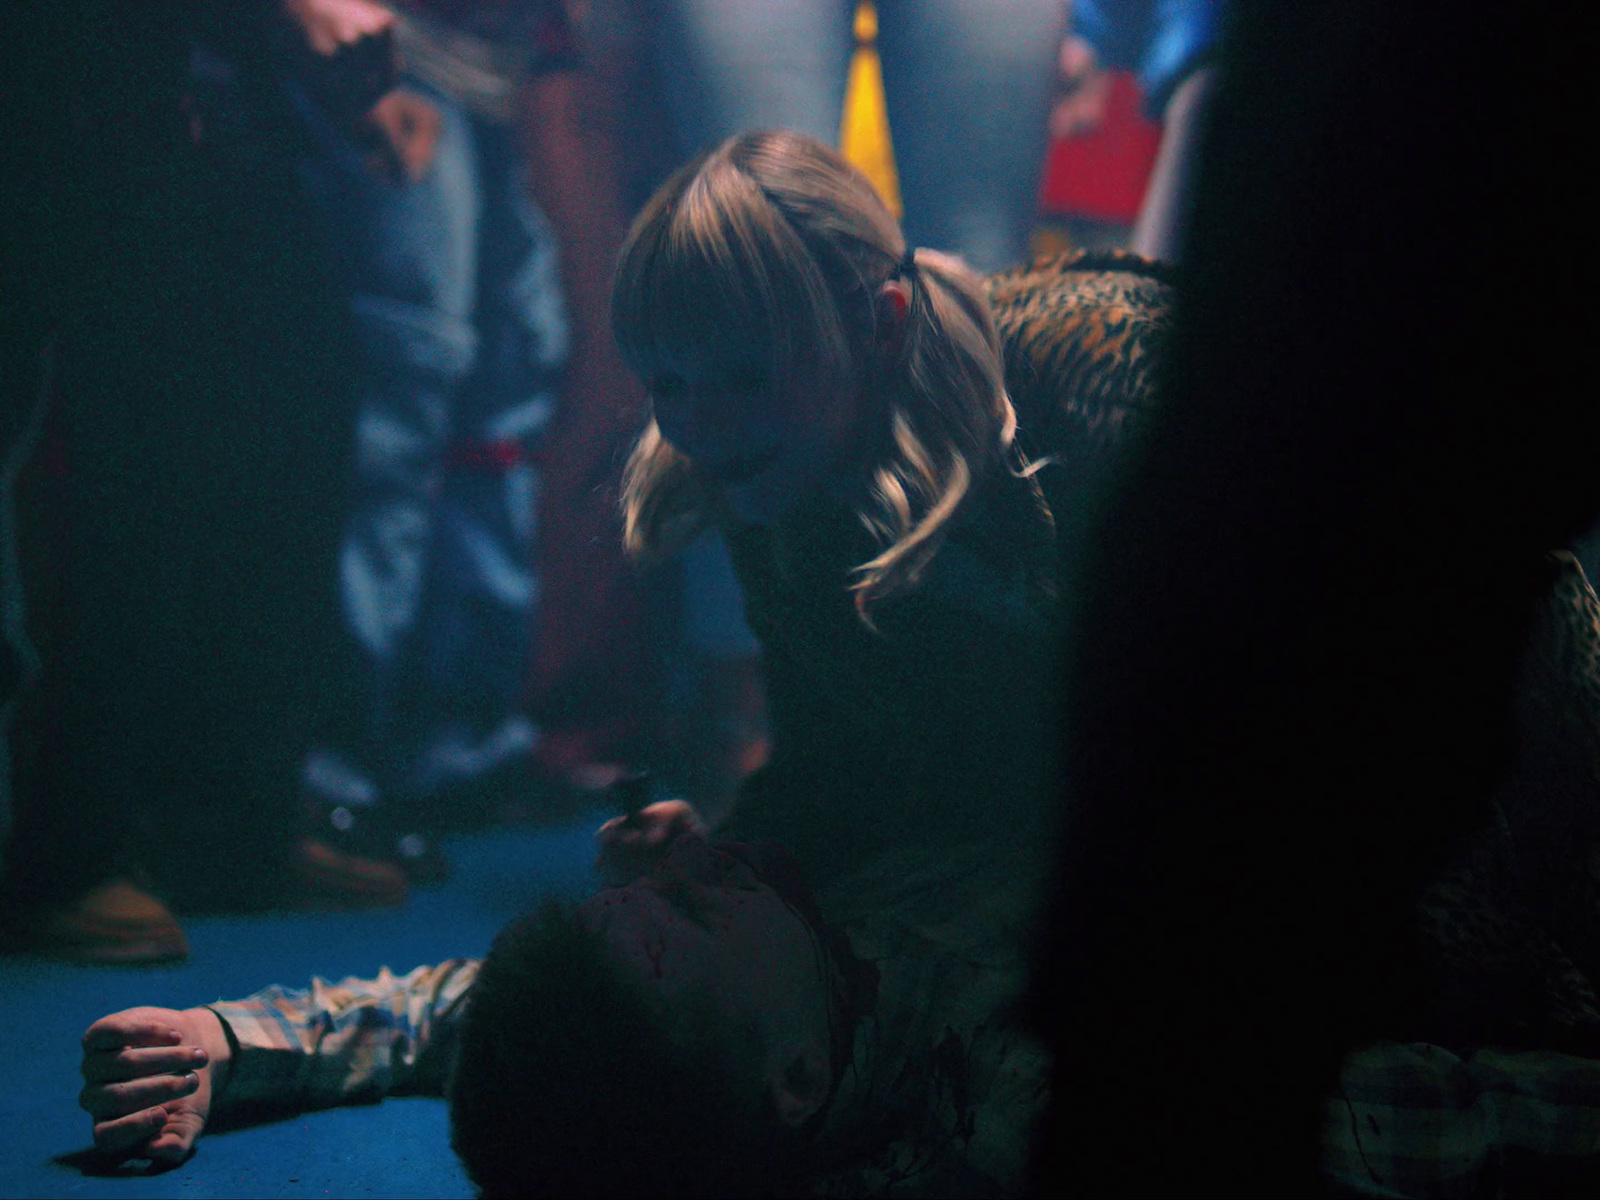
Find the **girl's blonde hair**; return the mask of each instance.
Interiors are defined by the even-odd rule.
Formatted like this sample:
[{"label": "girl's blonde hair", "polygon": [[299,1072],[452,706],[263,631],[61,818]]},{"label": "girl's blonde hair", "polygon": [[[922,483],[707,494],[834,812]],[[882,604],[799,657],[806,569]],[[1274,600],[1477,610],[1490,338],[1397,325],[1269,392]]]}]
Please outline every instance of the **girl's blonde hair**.
[{"label": "girl's blonde hair", "polygon": [[[955,257],[920,248],[911,259],[898,225],[867,178],[823,145],[795,133],[762,132],[739,135],[681,169],[659,189],[635,222],[621,253],[613,291],[612,323],[625,361],[647,382],[665,357],[715,352],[716,343],[731,336],[764,350],[773,386],[825,395],[858,379],[870,439],[862,448],[862,488],[856,511],[882,550],[854,568],[852,590],[863,617],[874,602],[916,585],[973,482],[1012,456],[1016,417],[1006,392],[998,335],[978,278]],[[674,553],[722,514],[717,486],[664,440],[652,420],[631,455],[623,485],[624,541],[630,552],[650,558]],[[886,371],[877,365],[877,295],[884,281],[899,275],[909,283],[910,301],[901,354]]]}]

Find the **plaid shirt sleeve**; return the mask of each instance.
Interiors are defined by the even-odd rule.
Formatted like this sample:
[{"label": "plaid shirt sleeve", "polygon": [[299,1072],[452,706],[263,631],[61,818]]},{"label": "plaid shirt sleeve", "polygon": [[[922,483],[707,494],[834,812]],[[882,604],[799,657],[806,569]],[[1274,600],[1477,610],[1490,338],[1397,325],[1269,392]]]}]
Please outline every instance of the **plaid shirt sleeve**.
[{"label": "plaid shirt sleeve", "polygon": [[390,1094],[442,1094],[467,991],[478,970],[477,960],[457,959],[395,977],[386,967],[372,980],[348,978],[335,985],[315,978],[307,991],[272,986],[248,998],[209,1006],[222,1020],[234,1050],[233,1068],[217,1105],[219,1112],[258,1106],[303,1110],[377,1099]]},{"label": "plaid shirt sleeve", "polygon": [[1552,1052],[1482,1049],[1460,1057],[1434,1045],[1381,1043],[1349,1056],[1341,1070],[1340,1087],[1330,1099],[1324,1118],[1323,1163],[1325,1176],[1342,1194],[1387,1197],[1445,1197],[1512,1194],[1587,1177],[1600,1170],[1600,1061]]}]

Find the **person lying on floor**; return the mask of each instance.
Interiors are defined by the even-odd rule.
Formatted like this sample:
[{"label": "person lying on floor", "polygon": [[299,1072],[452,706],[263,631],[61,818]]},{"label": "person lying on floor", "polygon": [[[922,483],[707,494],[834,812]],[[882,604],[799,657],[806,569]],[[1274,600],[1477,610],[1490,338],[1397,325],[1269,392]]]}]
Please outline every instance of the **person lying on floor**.
[{"label": "person lying on floor", "polygon": [[[629,466],[625,537],[635,552],[668,554],[711,522],[725,529],[768,673],[774,749],[710,844],[687,808],[668,807],[606,834],[612,858],[641,839],[670,849],[634,880],[573,909],[551,908],[506,930],[482,966],[467,961],[184,1012],[133,1010],[97,1021],[86,1036],[84,1105],[96,1119],[96,1144],[112,1154],[181,1158],[211,1114],[260,1102],[297,1107],[449,1085],[456,1148],[487,1192],[742,1193],[750,1175],[824,1177],[844,1195],[897,1187],[939,1194],[1017,1191],[1043,1072],[1036,1052],[1011,1023],[1039,859],[1050,845],[1057,571],[1129,419],[1149,401],[1149,345],[1166,329],[1166,290],[1157,270],[1128,257],[1063,258],[981,282],[950,256],[910,247],[867,179],[824,147],[790,133],[741,135],[678,173],[642,212],[621,255],[612,317],[625,358],[651,390],[655,414]],[[785,844],[818,889],[813,907],[784,856],[749,845]]]},{"label": "person lying on floor", "polygon": [[[577,905],[550,903],[501,932],[487,957],[296,991],[272,987],[248,999],[179,1011],[140,1007],[100,1019],[85,1034],[83,1106],[96,1118],[95,1144],[112,1155],[181,1160],[210,1121],[305,1110],[399,1094],[449,1094],[453,1146],[485,1195],[741,1195],[800,1180],[821,1180],[821,1194],[875,1194],[894,1184],[924,1196],[1017,1192],[1031,1124],[1044,1100],[1045,1059],[1013,1025],[1004,1006],[1023,983],[1023,928],[1035,902],[1027,853],[909,851],[882,855],[867,873],[822,897],[839,924],[826,920],[792,860],[775,848],[708,840],[681,802],[666,802],[642,814],[663,852],[643,875]],[[607,829],[612,861],[619,829]]]}]

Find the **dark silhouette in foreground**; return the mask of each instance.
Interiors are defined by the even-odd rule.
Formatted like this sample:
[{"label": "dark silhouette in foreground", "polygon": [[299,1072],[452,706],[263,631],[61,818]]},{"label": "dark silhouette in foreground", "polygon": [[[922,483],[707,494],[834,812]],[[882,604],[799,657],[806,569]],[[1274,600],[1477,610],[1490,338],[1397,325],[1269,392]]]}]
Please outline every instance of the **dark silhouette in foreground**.
[{"label": "dark silhouette in foreground", "polygon": [[[1415,897],[1452,851],[1479,830],[1512,757],[1511,685],[1537,599],[1550,580],[1544,555],[1582,533],[1597,513],[1597,407],[1588,398],[1580,312],[1565,296],[1588,272],[1576,238],[1594,204],[1572,167],[1581,147],[1554,135],[1577,105],[1577,29],[1556,5],[1425,18],[1412,6],[1360,2],[1332,7],[1241,4],[1222,57],[1223,78],[1200,172],[1163,407],[1099,534],[1069,654],[1065,833],[1036,1009],[1057,1053],[1054,1107],[1036,1143],[1039,1194],[1302,1194],[1317,1191],[1317,1130],[1342,1052],[1368,1039],[1417,1036],[1424,1000],[1413,939]],[[1516,236],[1540,219],[1551,223],[1542,243]]]}]

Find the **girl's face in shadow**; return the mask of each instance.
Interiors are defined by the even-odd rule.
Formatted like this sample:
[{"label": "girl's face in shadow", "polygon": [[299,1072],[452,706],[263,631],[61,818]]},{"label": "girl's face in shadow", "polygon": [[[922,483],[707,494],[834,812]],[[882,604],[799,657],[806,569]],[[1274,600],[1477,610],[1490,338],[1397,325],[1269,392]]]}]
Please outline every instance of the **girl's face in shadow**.
[{"label": "girl's face in shadow", "polygon": [[664,439],[719,484],[736,519],[749,524],[770,524],[805,499],[836,486],[850,457],[860,390],[851,384],[836,389],[816,382],[827,375],[819,363],[815,377],[807,378],[806,363],[816,359],[801,346],[793,379],[773,379],[769,351],[734,333],[690,350],[663,354],[645,381],[651,394],[656,422]]}]

